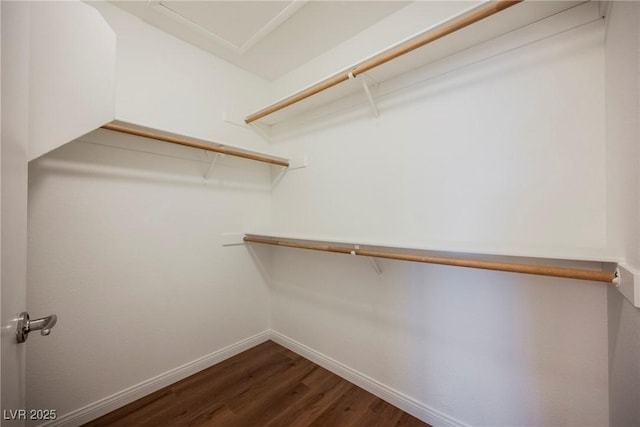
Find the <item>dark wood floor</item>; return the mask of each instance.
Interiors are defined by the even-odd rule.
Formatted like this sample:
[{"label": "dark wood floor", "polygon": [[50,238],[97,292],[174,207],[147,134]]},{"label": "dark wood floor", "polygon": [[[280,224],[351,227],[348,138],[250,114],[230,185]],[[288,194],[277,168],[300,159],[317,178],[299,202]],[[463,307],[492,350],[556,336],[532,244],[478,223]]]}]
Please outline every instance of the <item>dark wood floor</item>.
[{"label": "dark wood floor", "polygon": [[272,342],[268,341],[91,422],[85,426],[209,426],[232,427],[340,427],[344,426],[355,427],[429,427],[428,425],[304,358]]}]

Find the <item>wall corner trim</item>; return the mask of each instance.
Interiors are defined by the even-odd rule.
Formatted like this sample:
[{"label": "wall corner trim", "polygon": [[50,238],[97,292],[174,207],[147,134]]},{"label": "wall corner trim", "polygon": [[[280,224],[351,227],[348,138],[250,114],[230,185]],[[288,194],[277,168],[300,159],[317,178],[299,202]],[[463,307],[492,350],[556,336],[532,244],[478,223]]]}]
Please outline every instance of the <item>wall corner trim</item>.
[{"label": "wall corner trim", "polygon": [[628,299],[636,308],[640,308],[640,270],[624,264],[619,264],[616,272],[618,276],[616,284],[617,289],[622,293],[624,297]]},{"label": "wall corner trim", "polygon": [[333,359],[294,340],[279,332],[271,330],[271,340],[308,359],[328,370],[392,404],[404,411],[434,426],[451,427],[469,427],[465,423],[432,408],[384,384]]}]

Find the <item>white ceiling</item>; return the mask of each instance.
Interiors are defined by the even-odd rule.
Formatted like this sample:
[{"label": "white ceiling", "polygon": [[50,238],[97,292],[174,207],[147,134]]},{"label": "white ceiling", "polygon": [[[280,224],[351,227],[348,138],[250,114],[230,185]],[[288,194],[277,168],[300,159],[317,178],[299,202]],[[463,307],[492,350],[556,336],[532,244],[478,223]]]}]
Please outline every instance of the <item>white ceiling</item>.
[{"label": "white ceiling", "polygon": [[352,0],[332,1],[311,0],[269,1],[232,1],[144,0],[140,1],[111,1],[117,6],[137,16],[160,29],[212,53],[246,70],[269,80],[275,79],[334,47],[410,3],[402,0],[376,1],[356,1]]}]

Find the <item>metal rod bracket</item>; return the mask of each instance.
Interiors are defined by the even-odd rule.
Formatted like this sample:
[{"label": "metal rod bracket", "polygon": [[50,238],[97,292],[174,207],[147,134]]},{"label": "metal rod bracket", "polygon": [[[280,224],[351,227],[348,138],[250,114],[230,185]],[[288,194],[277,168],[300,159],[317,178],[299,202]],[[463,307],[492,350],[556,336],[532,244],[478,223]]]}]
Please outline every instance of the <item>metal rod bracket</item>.
[{"label": "metal rod bracket", "polygon": [[[368,261],[372,268],[373,268],[377,275],[381,275],[382,274],[382,270],[379,264],[375,258],[373,257],[365,257]],[[354,250],[350,251],[351,255],[355,256],[360,255],[356,252],[360,250],[360,245],[356,244],[355,246],[354,244]]]},{"label": "metal rod bracket", "polygon": [[382,274],[382,270],[378,262],[375,258],[371,257],[367,257],[372,267],[378,276]]},{"label": "metal rod bracket", "polygon": [[371,110],[375,117],[379,117],[379,112],[376,104],[371,93],[369,86],[364,78],[361,78],[361,79],[363,90],[366,96],[371,108]]},{"label": "metal rod bracket", "polygon": [[271,189],[273,190],[280,182],[288,170],[288,168],[286,167],[282,167],[279,169],[281,169],[276,176],[275,179],[272,180]]},{"label": "metal rod bracket", "polygon": [[206,172],[203,176],[205,180],[207,180],[214,169],[215,165],[219,158],[220,158],[224,156],[224,154],[219,153],[215,153],[213,158]]}]

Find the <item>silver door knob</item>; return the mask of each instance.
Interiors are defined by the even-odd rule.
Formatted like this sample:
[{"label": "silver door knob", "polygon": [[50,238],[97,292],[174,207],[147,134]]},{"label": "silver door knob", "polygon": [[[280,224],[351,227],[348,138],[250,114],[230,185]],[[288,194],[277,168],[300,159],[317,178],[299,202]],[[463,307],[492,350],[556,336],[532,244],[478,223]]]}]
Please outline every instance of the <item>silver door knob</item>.
[{"label": "silver door knob", "polygon": [[57,322],[57,316],[54,314],[38,319],[30,320],[28,312],[22,312],[18,319],[16,335],[17,333],[17,342],[20,343],[25,342],[28,337],[29,332],[36,330],[41,330],[41,335],[45,336],[50,334],[51,330]]}]

